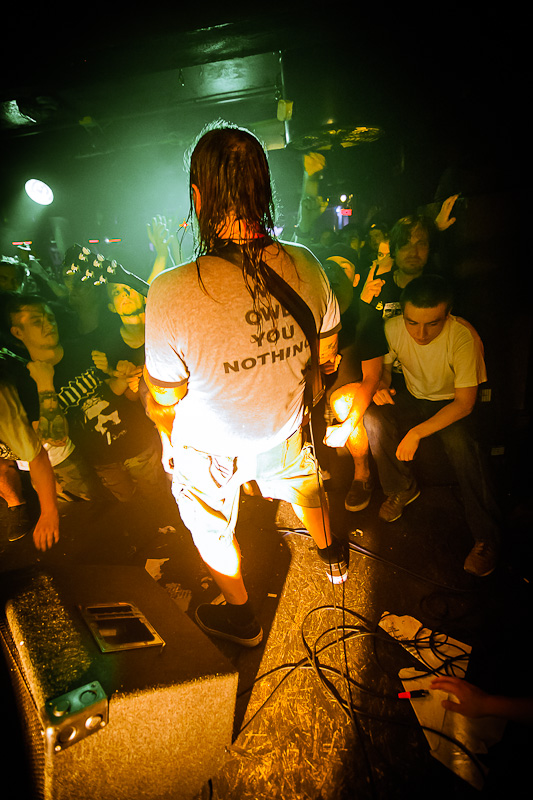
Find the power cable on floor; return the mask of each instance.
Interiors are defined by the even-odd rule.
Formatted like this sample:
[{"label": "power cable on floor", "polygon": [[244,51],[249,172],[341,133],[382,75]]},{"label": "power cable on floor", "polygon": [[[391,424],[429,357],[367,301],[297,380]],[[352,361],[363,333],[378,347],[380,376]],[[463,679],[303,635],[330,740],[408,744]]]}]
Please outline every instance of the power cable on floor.
[{"label": "power cable on floor", "polygon": [[[475,589],[452,587],[434,580],[425,575],[415,572],[392,561],[351,541],[348,541],[349,550],[360,554],[382,563],[396,570],[403,572],[416,579],[423,582],[428,583],[439,588],[459,593],[472,593]],[[309,538],[310,534],[305,528],[298,528],[283,527],[275,529],[284,537],[293,534]]]},{"label": "power cable on floor", "polygon": [[[312,646],[306,641],[303,629],[310,615],[318,612],[329,611],[336,613],[342,610],[337,606],[320,606],[309,611],[302,624],[302,636],[307,655],[297,662],[279,665],[258,676],[250,687],[239,692],[238,697],[250,692],[258,682],[282,670],[289,670],[278,683],[259,707],[241,728],[238,735],[244,732],[264,709],[278,690],[295,671],[301,669],[309,669],[314,673],[328,697],[341,708],[350,723],[359,717],[390,724],[402,726],[435,734],[457,747],[468,757],[485,778],[484,768],[475,755],[460,741],[439,730],[386,715],[373,713],[354,705],[353,700],[348,701],[343,698],[333,682],[327,678],[326,673],[340,678],[345,679],[343,671],[333,666],[320,662],[320,656],[333,646],[338,644],[337,638],[319,646],[320,642],[327,634],[339,630],[334,626],[322,632],[317,638]],[[369,637],[402,646],[421,646],[421,641],[416,639],[397,641],[384,631],[369,630],[359,625],[347,626],[342,637],[347,641],[351,639]],[[363,693],[388,701],[405,702],[398,699],[398,694],[377,693],[355,681],[352,677],[348,676],[351,685]],[[464,653],[455,657],[442,659],[441,665],[437,668],[429,667],[422,674],[447,674],[454,674],[448,669],[455,659],[466,657]],[[347,607],[342,611],[359,619],[362,618]],[[357,724],[357,733],[362,733]],[[368,768],[372,770],[367,760]]]}]

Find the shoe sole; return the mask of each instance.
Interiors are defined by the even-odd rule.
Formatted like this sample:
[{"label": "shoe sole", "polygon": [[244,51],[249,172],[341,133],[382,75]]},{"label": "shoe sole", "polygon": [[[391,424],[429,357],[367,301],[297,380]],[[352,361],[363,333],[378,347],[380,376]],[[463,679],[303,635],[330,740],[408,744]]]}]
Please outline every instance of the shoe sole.
[{"label": "shoe sole", "polygon": [[348,575],[348,571],[341,576],[334,576],[327,572],[327,576],[330,582],[335,585],[341,584],[347,581]]},{"label": "shoe sole", "polygon": [[26,532],[19,534],[13,534],[8,537],[8,542],[13,542],[18,541],[31,533],[31,531],[26,531]]},{"label": "shoe sole", "polygon": [[420,490],[418,490],[417,494],[407,501],[402,509],[398,515],[391,519],[387,519],[380,515],[379,513],[379,518],[386,522],[391,523],[395,521],[401,517],[406,506],[415,501],[420,495]]},{"label": "shoe sole", "polygon": [[464,571],[468,574],[470,574],[480,578],[487,577],[493,573],[497,567],[493,567],[489,570],[485,572],[481,573],[475,571],[471,569],[464,567]]},{"label": "shoe sole", "polygon": [[351,512],[356,512],[364,509],[367,508],[370,503],[371,498],[369,497],[365,502],[356,506],[352,505],[349,505],[346,500],[345,503],[345,509]]},{"label": "shoe sole", "polygon": [[261,629],[259,634],[255,637],[251,639],[245,639],[208,628],[199,618],[195,612],[195,620],[199,627],[206,633],[215,637],[234,642],[242,646],[252,648],[260,644],[263,639],[263,630]]},{"label": "shoe sole", "polygon": [[[326,569],[326,576],[331,583],[336,584],[344,583],[348,577],[348,563],[343,556],[342,561],[335,558],[330,561],[319,556],[319,558]],[[342,574],[331,574],[330,569],[334,567],[340,572],[339,565],[343,565],[342,569],[344,570]]]}]

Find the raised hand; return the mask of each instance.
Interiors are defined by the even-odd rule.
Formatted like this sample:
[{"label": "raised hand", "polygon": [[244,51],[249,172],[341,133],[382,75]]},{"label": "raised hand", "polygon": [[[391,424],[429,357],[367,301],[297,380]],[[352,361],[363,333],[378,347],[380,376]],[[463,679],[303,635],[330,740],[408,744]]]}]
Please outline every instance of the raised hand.
[{"label": "raised hand", "polygon": [[375,272],[378,266],[377,260],[375,261],[369,271],[369,273],[360,295],[361,300],[370,304],[374,297],[378,297],[385,282],[385,281],[379,278],[374,278]]},{"label": "raised hand", "polygon": [[26,366],[31,376],[35,382],[39,392],[50,391],[54,391],[53,376],[54,378],[54,368],[52,364],[42,361],[29,361]]},{"label": "raised hand", "polygon": [[326,161],[325,156],[321,153],[316,153],[312,152],[304,155],[304,170],[309,177],[315,176],[325,168]]},{"label": "raised hand", "polygon": [[108,375],[112,375],[112,372],[109,367],[107,355],[100,351],[93,350],[91,354],[93,361],[94,365],[100,370]]},{"label": "raised hand", "polygon": [[118,362],[116,369],[114,372],[115,377],[125,380],[129,389],[134,393],[138,392],[140,380],[144,368],[135,365],[128,361],[124,360]]},{"label": "raised hand", "polygon": [[151,223],[147,223],[147,231],[148,237],[154,248],[158,256],[167,255],[170,235],[166,218],[160,215],[156,215],[152,220]]},{"label": "raised hand", "polygon": [[435,220],[436,225],[440,231],[444,231],[453,225],[456,221],[456,217],[450,217],[454,205],[460,194],[456,194],[451,196],[444,201],[438,214]]}]

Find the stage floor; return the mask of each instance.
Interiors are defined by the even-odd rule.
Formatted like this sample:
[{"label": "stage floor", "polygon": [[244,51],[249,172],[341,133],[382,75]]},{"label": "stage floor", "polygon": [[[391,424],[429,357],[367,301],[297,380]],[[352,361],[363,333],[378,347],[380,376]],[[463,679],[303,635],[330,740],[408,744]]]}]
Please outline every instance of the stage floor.
[{"label": "stage floor", "polygon": [[[334,530],[350,541],[350,573],[346,585],[334,587],[328,582],[308,536],[287,504],[242,494],[237,534],[242,550],[244,579],[265,634],[262,645],[250,651],[228,642],[212,640],[240,673],[232,743],[224,765],[197,797],[218,800],[302,799],[325,800],[391,798],[481,797],[472,780],[461,776],[432,755],[440,749],[420,724],[414,701],[396,699],[403,687],[397,672],[421,662],[378,626],[383,614],[413,617],[428,630],[466,645],[469,680],[497,693],[529,692],[528,627],[530,607],[531,525],[522,503],[511,504],[506,514],[501,564],[491,576],[479,580],[463,571],[463,561],[472,546],[456,485],[434,482],[422,485],[420,498],[405,509],[401,519],[389,525],[377,519],[382,494],[377,489],[367,510],[354,514],[344,510],[344,496],[351,479],[349,458],[341,451],[332,457],[327,488]],[[133,565],[145,568],[191,618],[198,603],[214,601],[219,593],[195,550],[170,495],[156,507],[141,503],[99,505],[82,501],[61,503],[61,540],[49,553],[37,554],[29,537],[11,544],[2,541],[0,559],[2,572],[35,564],[44,570],[69,563]],[[479,757],[481,766],[491,767],[481,796],[497,796],[503,785],[512,797],[511,781],[525,771],[531,730],[508,724],[500,742]],[[472,776],[471,763],[463,775]]]}]

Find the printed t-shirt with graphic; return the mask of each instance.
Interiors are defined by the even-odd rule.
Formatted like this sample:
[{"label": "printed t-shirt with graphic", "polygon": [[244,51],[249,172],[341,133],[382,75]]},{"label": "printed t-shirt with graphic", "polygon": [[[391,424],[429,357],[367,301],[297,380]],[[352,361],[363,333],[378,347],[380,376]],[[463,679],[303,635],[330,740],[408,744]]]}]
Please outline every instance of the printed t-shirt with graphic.
[{"label": "printed t-shirt with graphic", "polygon": [[[187,395],[177,404],[172,437],[173,445],[188,445],[204,452],[237,456],[252,452],[265,452],[288,438],[300,427],[302,421],[305,369],[310,357],[310,350],[303,332],[292,316],[273,297],[271,312],[266,303],[261,305],[260,320],[244,282],[241,268],[221,258],[206,256],[198,259],[201,283],[195,262],[161,272],[151,283],[146,310],[146,365],[151,382],[162,387],[175,387],[187,383]],[[340,317],[338,305],[322,267],[306,247],[274,243],[265,249],[264,260],[310,305],[320,337],[330,336],[340,330]]]},{"label": "printed t-shirt with graphic", "polygon": [[[400,298],[404,288],[397,285],[394,277],[397,271],[397,267],[393,267],[389,272],[378,274],[375,278],[385,281],[378,295],[368,303],[360,299],[360,317],[364,318],[377,312],[384,321],[388,319],[402,314]],[[424,275],[433,274],[439,274],[438,270],[428,264],[424,269]],[[362,282],[359,297],[365,284],[366,280]]]},{"label": "printed t-shirt with graphic", "polygon": [[[365,317],[377,313],[385,320],[392,317],[401,314],[400,297],[403,289],[398,286],[394,279],[394,268],[386,273],[376,276],[379,279],[384,281],[379,294],[368,303],[360,299],[360,314]],[[364,285],[364,282],[361,287],[361,292]]]},{"label": "printed t-shirt with graphic", "polygon": [[442,330],[434,340],[425,345],[417,344],[405,328],[403,316],[397,316],[385,322],[385,333],[389,346],[389,352],[384,360],[384,364],[393,364],[397,359],[401,365],[407,388],[415,398],[434,400],[453,400],[456,388],[467,388],[479,385],[488,379],[479,337],[475,336],[470,328],[451,314],[446,321]]},{"label": "printed t-shirt with graphic", "polygon": [[54,367],[54,386],[58,395],[60,406],[67,416],[70,438],[92,465],[100,465],[122,462],[159,443],[154,426],[146,416],[140,401],[132,401],[123,395],[115,395],[106,382],[107,376],[92,364],[89,352],[85,345],[73,341],[65,343],[63,359]]}]

